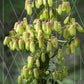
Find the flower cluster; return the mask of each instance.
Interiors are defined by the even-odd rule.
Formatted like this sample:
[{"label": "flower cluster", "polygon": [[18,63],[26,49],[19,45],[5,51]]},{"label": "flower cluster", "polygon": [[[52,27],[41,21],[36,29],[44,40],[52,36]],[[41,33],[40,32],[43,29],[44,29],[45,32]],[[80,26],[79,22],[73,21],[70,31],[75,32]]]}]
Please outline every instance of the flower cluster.
[{"label": "flower cluster", "polygon": [[[7,45],[10,49],[14,51],[15,50],[20,51],[18,50],[23,50],[25,49],[26,51],[31,53],[31,54],[27,59],[27,64],[24,66],[23,67],[21,71],[21,75],[18,78],[18,84],[22,84],[22,80],[23,78],[25,82],[29,82],[35,84],[44,84],[41,82],[43,82],[42,80],[50,77],[51,80],[52,78],[54,82],[59,79],[61,82],[67,75],[67,69],[64,65],[64,63],[63,50],[62,50],[65,45],[66,49],[66,55],[68,56],[75,53],[75,47],[79,47],[80,45],[80,37],[76,36],[76,32],[78,31],[80,32],[84,32],[83,28],[75,21],[75,18],[72,18],[70,14],[71,7],[69,2],[63,2],[54,10],[59,14],[57,15],[61,15],[65,11],[68,16],[62,21],[58,21],[56,17],[54,15],[53,8],[51,8],[53,4],[53,0],[37,0],[29,1],[31,0],[26,0],[25,3],[25,8],[29,16],[30,15],[32,14],[32,9],[35,5],[36,8],[38,8],[42,5],[46,6],[45,7],[44,10],[41,14],[39,18],[40,19],[35,19],[32,24],[28,24],[28,22],[26,18],[23,18],[23,21],[19,21],[15,23],[13,30],[12,29],[9,33],[10,35],[5,37],[4,41],[4,45]],[[55,65],[57,64],[60,66],[57,66],[51,70],[49,68],[50,64],[52,61],[51,59],[54,57],[56,57],[57,62],[56,64],[52,63]],[[62,42],[62,40],[57,37],[61,34],[62,35],[62,39],[66,40]]]}]

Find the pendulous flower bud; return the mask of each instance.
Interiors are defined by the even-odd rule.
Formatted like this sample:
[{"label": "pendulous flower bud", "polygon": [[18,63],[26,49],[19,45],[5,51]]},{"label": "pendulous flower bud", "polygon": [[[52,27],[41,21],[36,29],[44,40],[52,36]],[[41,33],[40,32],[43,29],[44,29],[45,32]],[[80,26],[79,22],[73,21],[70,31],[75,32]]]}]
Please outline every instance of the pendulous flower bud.
[{"label": "pendulous flower bud", "polygon": [[84,29],[81,27],[82,26],[77,23],[76,24],[76,27],[79,32],[83,33],[84,31]]},{"label": "pendulous flower bud", "polygon": [[22,84],[22,77],[20,75],[18,78],[18,84]]},{"label": "pendulous flower bud", "polygon": [[40,66],[40,62],[39,59],[36,59],[36,65],[39,69]]},{"label": "pendulous flower bud", "polygon": [[51,22],[47,22],[46,24],[47,34],[50,35],[51,33]]},{"label": "pendulous flower bud", "polygon": [[28,38],[26,38],[25,45],[25,47],[27,51],[30,50],[30,39]]},{"label": "pendulous flower bud", "polygon": [[13,47],[13,42],[11,41],[10,40],[9,45],[10,49],[13,50],[14,50]]},{"label": "pendulous flower bud", "polygon": [[76,35],[76,32],[75,25],[72,24],[68,30],[70,35],[72,36]]},{"label": "pendulous flower bud", "polygon": [[16,31],[18,23],[17,21],[14,25],[14,30]]},{"label": "pendulous flower bud", "polygon": [[69,16],[67,16],[64,21],[64,24],[67,24],[69,21]]},{"label": "pendulous flower bud", "polygon": [[16,39],[13,44],[13,50],[16,50],[14,49],[19,50],[19,48],[18,41],[20,40]]},{"label": "pendulous flower bud", "polygon": [[45,33],[46,29],[46,22],[44,20],[42,23],[42,29]]},{"label": "pendulous flower bud", "polygon": [[35,26],[36,32],[40,32],[38,31],[42,28],[41,27],[40,21],[38,21]]},{"label": "pendulous flower bud", "polygon": [[68,28],[64,29],[63,36],[66,40],[68,36],[68,30],[66,29]]},{"label": "pendulous flower bud", "polygon": [[62,5],[62,11],[66,11],[66,6],[67,8],[66,3],[67,2],[63,2]]},{"label": "pendulous flower bud", "polygon": [[23,34],[24,31],[23,24],[21,23],[17,25],[17,27],[16,32],[20,34]]},{"label": "pendulous flower bud", "polygon": [[31,4],[28,4],[27,7],[27,14],[30,15],[32,14],[32,9]]},{"label": "pendulous flower bud", "polygon": [[46,53],[42,53],[41,56],[41,61],[44,63],[46,61],[45,54]]},{"label": "pendulous flower bud", "polygon": [[33,54],[35,51],[35,45],[33,41],[31,41],[30,44],[30,50]]},{"label": "pendulous flower bud", "polygon": [[51,44],[52,43],[48,41],[47,44],[47,52],[50,52],[52,47]]},{"label": "pendulous flower bud", "polygon": [[44,19],[48,19],[48,9],[45,9],[43,13],[43,15]]},{"label": "pendulous flower bud", "polygon": [[58,10],[58,14],[61,15],[62,13],[62,5],[59,5]]},{"label": "pendulous flower bud", "polygon": [[62,57],[61,61],[61,65],[64,66],[64,57]]},{"label": "pendulous flower bud", "polygon": [[39,8],[40,6],[38,2],[38,0],[35,0],[35,4],[36,8]]},{"label": "pendulous flower bud", "polygon": [[58,31],[58,22],[56,21],[54,21],[54,27],[55,31]]},{"label": "pendulous flower bud", "polygon": [[9,37],[7,36],[6,36],[3,43],[5,45],[7,45],[9,41]]},{"label": "pendulous flower bud", "polygon": [[73,41],[72,41],[70,45],[72,55],[73,54],[75,53],[75,45]]},{"label": "pendulous flower bud", "polygon": [[38,0],[39,7],[40,6],[41,6],[43,2],[43,0]]},{"label": "pendulous flower bud", "polygon": [[68,2],[66,2],[66,12],[69,16],[71,8],[70,6],[70,3]]},{"label": "pendulous flower bud", "polygon": [[25,65],[23,68],[23,75],[25,79],[28,79],[29,76],[28,69]]},{"label": "pendulous flower bud", "polygon": [[27,5],[30,4],[30,0],[26,0],[25,3],[25,10],[27,10]]},{"label": "pendulous flower bud", "polygon": [[80,43],[80,37],[76,37],[75,40],[75,47],[79,47]]},{"label": "pendulous flower bud", "polygon": [[43,48],[44,44],[44,37],[43,36],[39,36],[39,48]]},{"label": "pendulous flower bud", "polygon": [[49,71],[46,71],[45,74],[48,75],[49,75]]},{"label": "pendulous flower bud", "polygon": [[40,29],[38,33],[38,40],[39,38],[39,37],[43,35],[43,33],[41,29]]},{"label": "pendulous flower bud", "polygon": [[23,32],[23,39],[25,42],[26,38],[28,38],[28,33],[27,32]]},{"label": "pendulous flower bud", "polygon": [[56,76],[56,72],[53,72],[52,75],[52,77],[54,81],[55,82],[57,78]]},{"label": "pendulous flower bud", "polygon": [[51,7],[53,3],[53,0],[48,0],[48,5]]},{"label": "pendulous flower bud", "polygon": [[64,80],[63,79],[63,76],[61,71],[59,71],[58,76],[60,81]]},{"label": "pendulous flower bud", "polygon": [[66,55],[69,56],[70,54],[70,48],[69,44],[67,44],[66,49]]},{"label": "pendulous flower bud", "polygon": [[37,69],[38,68],[34,68],[33,70],[34,74],[34,76],[37,80],[39,77],[39,73]]},{"label": "pendulous flower bud", "polygon": [[58,42],[57,38],[51,38],[51,42],[53,47],[56,48],[58,48]]},{"label": "pendulous flower bud", "polygon": [[58,49],[58,59],[61,60],[62,58],[62,49]]},{"label": "pendulous flower bud", "polygon": [[63,67],[63,78],[67,77],[67,68],[65,67]]},{"label": "pendulous flower bud", "polygon": [[19,49],[22,50],[24,49],[24,42],[21,38],[18,43],[19,45]]},{"label": "pendulous flower bud", "polygon": [[47,6],[45,5],[47,4],[46,0],[43,0],[43,5]]},{"label": "pendulous flower bud", "polygon": [[24,23],[27,25],[28,23],[26,18],[23,18]]},{"label": "pendulous flower bud", "polygon": [[28,69],[31,69],[33,67],[34,57],[32,56],[28,56],[27,63],[28,61]]}]

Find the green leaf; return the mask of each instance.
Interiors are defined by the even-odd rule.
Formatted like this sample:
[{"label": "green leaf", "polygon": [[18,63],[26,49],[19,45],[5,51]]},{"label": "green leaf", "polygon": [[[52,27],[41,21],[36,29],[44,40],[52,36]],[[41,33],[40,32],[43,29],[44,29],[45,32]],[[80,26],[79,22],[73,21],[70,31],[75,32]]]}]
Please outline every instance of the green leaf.
[{"label": "green leaf", "polygon": [[56,10],[56,8],[52,8],[52,11],[55,18],[59,21],[61,21],[61,17]]}]

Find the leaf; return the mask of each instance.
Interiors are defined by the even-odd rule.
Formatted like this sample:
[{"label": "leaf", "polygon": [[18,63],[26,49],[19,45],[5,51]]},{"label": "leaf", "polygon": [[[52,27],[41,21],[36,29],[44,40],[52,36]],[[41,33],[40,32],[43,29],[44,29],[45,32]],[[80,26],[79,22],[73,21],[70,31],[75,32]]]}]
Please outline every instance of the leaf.
[{"label": "leaf", "polygon": [[52,11],[54,16],[57,20],[61,21],[61,17],[60,16],[54,7],[53,9],[52,7]]}]

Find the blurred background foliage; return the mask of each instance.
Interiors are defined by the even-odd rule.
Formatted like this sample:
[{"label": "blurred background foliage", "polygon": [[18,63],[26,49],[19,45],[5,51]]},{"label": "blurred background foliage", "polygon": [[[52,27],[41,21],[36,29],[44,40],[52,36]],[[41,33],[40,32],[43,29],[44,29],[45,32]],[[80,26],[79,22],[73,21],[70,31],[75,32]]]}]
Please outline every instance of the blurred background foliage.
[{"label": "blurred background foliage", "polygon": [[[20,70],[22,67],[26,62],[25,60],[26,60],[28,54],[24,51],[19,52],[15,51],[12,52],[8,47],[4,46],[3,47],[3,42],[4,36],[8,35],[10,30],[12,29],[15,22],[19,20],[22,20],[23,17],[27,17],[28,21],[31,23],[32,21],[36,16],[39,12],[40,9],[42,9],[42,6],[38,11],[37,9],[33,9],[33,17],[31,17],[27,15],[25,10],[24,9],[25,0],[4,0],[4,6],[3,4],[3,0],[0,0],[0,84],[13,84],[17,84],[17,78],[20,73]],[[58,81],[59,83],[60,84],[83,84],[84,82],[84,60],[83,62],[84,56],[83,58],[84,54],[84,33],[80,34],[81,33],[77,33],[78,37],[79,35],[81,40],[80,48],[77,48],[76,51],[75,59],[74,56],[68,56],[70,57],[65,56],[65,52],[64,50],[65,61],[66,61],[65,64],[68,68],[69,73],[67,78],[64,79],[63,82]],[[72,15],[83,27],[84,29],[84,0],[67,0],[70,1],[72,8],[71,15],[72,13]],[[4,9],[4,15],[3,14],[3,7]],[[74,58],[75,60],[75,65],[74,62]],[[75,74],[74,71],[74,67],[75,69]],[[56,6],[56,4],[53,5]],[[75,76],[75,81],[74,79]],[[3,15],[4,17],[3,19]],[[4,80],[4,83],[3,82]]]}]

